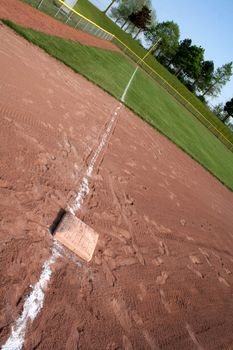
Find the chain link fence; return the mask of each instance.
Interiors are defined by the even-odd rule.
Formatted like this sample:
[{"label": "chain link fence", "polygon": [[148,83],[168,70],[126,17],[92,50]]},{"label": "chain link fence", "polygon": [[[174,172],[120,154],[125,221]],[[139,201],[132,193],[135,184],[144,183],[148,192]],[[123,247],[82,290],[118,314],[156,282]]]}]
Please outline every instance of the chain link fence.
[{"label": "chain link fence", "polygon": [[99,26],[93,22],[87,19],[73,9],[68,6],[65,2],[61,2],[58,0],[27,0],[27,2],[31,4],[35,7],[48,14],[56,18],[64,23],[68,24],[74,28],[81,30],[81,31],[89,33],[101,39],[111,41],[114,36],[110,33]]}]

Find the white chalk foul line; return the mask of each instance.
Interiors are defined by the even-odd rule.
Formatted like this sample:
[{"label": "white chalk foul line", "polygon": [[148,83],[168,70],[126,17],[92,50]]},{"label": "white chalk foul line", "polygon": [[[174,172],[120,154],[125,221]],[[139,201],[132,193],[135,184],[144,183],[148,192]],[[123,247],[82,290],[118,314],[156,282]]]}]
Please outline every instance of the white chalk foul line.
[{"label": "white chalk foul line", "polygon": [[89,192],[89,182],[88,180],[91,176],[96,162],[100,154],[104,148],[111,133],[115,123],[118,113],[122,106],[122,104],[118,105],[113,114],[105,132],[102,137],[100,142],[93,156],[82,180],[80,186],[78,193],[76,197],[73,205],[69,208],[71,213],[74,214],[79,210],[82,203],[85,197]]},{"label": "white chalk foul line", "polygon": [[23,311],[21,315],[17,320],[15,324],[12,328],[12,333],[5,344],[0,348],[3,350],[21,350],[24,342],[25,332],[26,334],[26,328],[28,320],[33,321],[36,317],[40,310],[42,309],[44,301],[44,291],[50,279],[52,273],[51,266],[55,261],[60,254],[54,245],[52,249],[52,253],[48,260],[44,263],[42,271],[38,282],[34,285],[33,289],[24,302]]},{"label": "white chalk foul line", "polygon": [[125,98],[129,88],[138,69],[138,68],[137,66],[133,73],[123,93],[121,99],[122,102],[125,102]]},{"label": "white chalk foul line", "polygon": [[[31,292],[25,300],[22,314],[16,321],[12,328],[11,334],[7,341],[1,348],[1,350],[21,350],[23,346],[25,338],[27,324],[30,319],[31,323],[36,318],[43,306],[45,294],[45,290],[51,277],[52,273],[51,266],[61,254],[60,253],[56,241],[54,241],[51,255],[44,263],[41,274],[38,281],[34,286]],[[112,131],[119,112],[123,104],[119,104],[115,109],[108,125],[95,152],[92,157],[89,165],[81,182],[80,187],[73,205],[70,209],[71,213],[75,214],[80,207],[85,197],[89,192],[89,183],[88,179],[91,177],[96,162],[101,152],[104,148]]]}]

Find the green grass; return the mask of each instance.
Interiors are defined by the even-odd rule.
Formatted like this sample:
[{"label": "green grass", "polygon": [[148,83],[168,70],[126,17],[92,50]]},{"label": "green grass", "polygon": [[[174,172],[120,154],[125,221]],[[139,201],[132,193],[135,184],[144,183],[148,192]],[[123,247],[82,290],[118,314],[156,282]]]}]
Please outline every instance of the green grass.
[{"label": "green grass", "polygon": [[[218,140],[194,117],[177,102],[172,98],[152,79],[143,71],[139,69],[134,79],[126,97],[126,105],[154,127],[159,130],[186,152],[199,162],[229,188],[233,191],[233,160],[232,153]],[[119,53],[102,49],[86,46],[77,43],[41,33],[31,29],[27,29],[8,21],[3,21],[8,25],[31,42],[39,46],[52,56],[61,61],[96,84],[100,86],[118,99],[120,98],[135,68],[129,60]]]},{"label": "green grass", "polygon": [[[233,133],[192,93],[173,75],[151,55],[149,55],[145,62],[151,67],[176,90],[180,93],[176,94],[173,89],[166,85],[166,89],[170,93],[183,104],[186,104],[183,97],[190,102],[187,106],[190,111],[194,115],[216,135],[229,147],[228,139],[232,145],[233,143]],[[139,43],[117,25],[106,15],[87,0],[79,0],[75,7],[76,10],[105,29],[112,33],[122,41],[139,56],[143,58],[145,51],[139,44]],[[53,0],[44,0],[41,10],[53,16],[56,12],[57,8],[54,4]],[[39,0],[23,0],[26,2],[36,7],[38,4]],[[162,81],[157,74],[151,74],[160,84]],[[137,57],[127,50],[127,54],[133,59],[137,61]],[[75,26],[76,22],[73,18],[69,23],[70,25]],[[121,48],[124,47],[116,40],[113,41]],[[58,15],[59,20],[65,20],[64,16]],[[220,131],[224,136],[220,136],[216,129]],[[200,114],[201,113],[206,118],[203,118]],[[215,127],[210,126],[209,122],[214,126]]]}]

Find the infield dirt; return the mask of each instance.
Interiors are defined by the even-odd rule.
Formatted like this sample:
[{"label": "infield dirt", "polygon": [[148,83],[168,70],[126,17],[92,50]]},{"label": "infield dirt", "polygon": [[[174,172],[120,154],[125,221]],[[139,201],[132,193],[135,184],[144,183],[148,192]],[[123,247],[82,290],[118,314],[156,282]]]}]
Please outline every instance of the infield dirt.
[{"label": "infield dirt", "polygon": [[[108,146],[97,164],[92,178],[90,192],[77,216],[98,232],[100,236],[93,260],[89,264],[70,259],[68,252],[59,258],[53,266],[53,274],[45,296],[45,304],[35,321],[28,325],[24,349],[182,349],[233,349],[233,308],[232,304],[233,282],[233,246],[232,193],[195,162],[173,144],[124,107],[119,111],[119,118]],[[0,95],[0,155],[0,265],[1,271],[0,310],[0,345],[4,344],[11,332],[11,327],[21,312],[25,298],[38,279],[43,263],[50,254],[52,240],[47,230],[60,207],[64,207],[68,200],[74,197],[91,155],[97,146],[101,135],[118,103],[109,95],[6,28],[0,25]]]}]

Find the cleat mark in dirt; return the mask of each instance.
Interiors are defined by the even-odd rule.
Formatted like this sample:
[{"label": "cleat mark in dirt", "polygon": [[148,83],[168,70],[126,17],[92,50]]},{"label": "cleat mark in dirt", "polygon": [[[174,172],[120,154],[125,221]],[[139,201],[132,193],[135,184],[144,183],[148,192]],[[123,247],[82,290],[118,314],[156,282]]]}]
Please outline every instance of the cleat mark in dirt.
[{"label": "cleat mark in dirt", "polygon": [[218,278],[218,280],[219,282],[224,284],[225,286],[230,287],[230,284],[225,280],[227,279],[224,279],[219,273]]},{"label": "cleat mark in dirt", "polygon": [[233,273],[227,268],[224,268],[225,273],[229,275]]},{"label": "cleat mark in dirt", "polygon": [[191,271],[195,273],[198,277],[203,279],[204,277],[204,275],[199,271],[194,268],[192,267],[194,266],[188,265],[187,264],[187,268]]},{"label": "cleat mark in dirt", "polygon": [[200,350],[204,350],[204,349],[199,342],[194,333],[191,327],[187,322],[186,324],[186,328],[191,339],[196,346],[197,349]]},{"label": "cleat mark in dirt", "polygon": [[194,241],[194,238],[190,236],[186,235],[188,236],[186,236],[187,240],[192,241]]},{"label": "cleat mark in dirt", "polygon": [[159,257],[156,258],[152,260],[153,261],[151,262],[157,266],[159,266],[163,264],[164,263],[162,259]]},{"label": "cleat mark in dirt", "polygon": [[159,350],[159,348],[156,344],[154,340],[151,336],[147,330],[143,330],[142,333],[147,343],[151,349],[152,350]]},{"label": "cleat mark in dirt", "polygon": [[161,301],[164,306],[165,310],[169,313],[171,313],[171,309],[167,300],[166,299],[164,291],[161,289],[159,291],[161,299]]},{"label": "cleat mark in dirt", "polygon": [[119,268],[125,266],[129,266],[133,265],[137,263],[137,259],[136,259],[133,257],[123,257],[120,256],[116,257],[115,262],[116,264],[116,268]]},{"label": "cleat mark in dirt", "polygon": [[129,233],[127,233],[128,237],[125,239],[127,239],[131,238],[132,226],[132,225],[129,219],[128,218],[127,204],[125,200],[126,198],[127,200],[127,196],[124,192],[124,199],[121,199],[118,195],[118,191],[114,189],[114,185],[113,180],[110,174],[108,173],[106,173],[106,177],[108,184],[113,200],[112,202],[116,209],[116,212],[120,212],[121,214],[118,218],[119,222],[123,220],[125,224],[128,229]]},{"label": "cleat mark in dirt", "polygon": [[204,257],[206,261],[209,266],[213,266],[210,261],[209,256],[209,255],[206,250],[203,249],[199,247],[199,250]]},{"label": "cleat mark in dirt", "polygon": [[172,232],[171,229],[168,228],[155,222],[154,220],[151,220],[152,225],[155,227],[158,232],[162,233],[167,234]]},{"label": "cleat mark in dirt", "polygon": [[114,286],[115,282],[116,282],[116,278],[114,274],[112,273],[111,269],[106,261],[103,258],[102,263],[102,267],[105,277],[105,278],[107,282],[110,286]]}]

